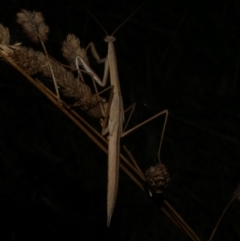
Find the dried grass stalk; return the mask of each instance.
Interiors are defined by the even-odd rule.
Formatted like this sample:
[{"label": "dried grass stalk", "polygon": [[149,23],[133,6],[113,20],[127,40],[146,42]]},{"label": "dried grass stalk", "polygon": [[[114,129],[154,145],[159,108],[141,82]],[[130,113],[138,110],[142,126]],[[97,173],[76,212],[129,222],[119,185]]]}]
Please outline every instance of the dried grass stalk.
[{"label": "dried grass stalk", "polygon": [[32,12],[22,9],[21,12],[17,13],[17,22],[23,26],[24,31],[27,35],[34,43],[38,43],[40,40],[44,42],[47,40],[47,35],[49,31],[49,27],[44,23],[44,19],[41,13],[42,12],[38,12],[34,11]]},{"label": "dried grass stalk", "polygon": [[80,40],[76,36],[72,34],[68,34],[66,39],[63,43],[62,45],[62,49],[63,57],[65,57],[69,62],[71,68],[75,68],[75,61],[77,56],[81,56],[88,65],[89,63],[86,51],[85,49],[80,47]]},{"label": "dried grass stalk", "polygon": [[[99,105],[99,101],[96,95],[93,95],[89,86],[82,82],[77,80],[72,73],[68,71],[62,66],[55,61],[50,58],[50,62],[55,76],[57,81],[57,84],[63,88],[63,94],[68,97],[74,97],[77,101],[75,105],[80,107],[84,111],[88,114],[95,118],[101,118],[102,116],[101,110]],[[23,47],[19,43],[12,46],[1,45],[0,48],[3,54],[4,54],[19,66],[30,75],[33,75],[40,72],[45,76],[51,78],[51,73],[46,62],[47,58],[42,52],[36,51],[30,48]],[[108,105],[105,102],[104,105]]]},{"label": "dried grass stalk", "polygon": [[10,40],[10,36],[8,28],[4,27],[1,23],[0,26],[0,44],[5,45],[9,45]]},{"label": "dried grass stalk", "polygon": [[47,38],[47,34],[49,30],[48,26],[45,25],[43,15],[39,12],[34,12],[36,11],[30,12],[31,11],[22,10],[22,12],[18,13],[17,16],[17,22],[21,24],[23,26],[24,30],[32,41],[36,43],[40,41],[43,49],[46,56],[46,62],[48,63],[48,67],[51,73],[51,75],[54,85],[58,100],[60,101],[60,96],[57,84],[56,78],[49,60],[47,50],[45,46],[44,42]]},{"label": "dried grass stalk", "polygon": [[[8,29],[0,25],[0,48],[3,53],[30,75],[33,75],[40,72],[45,76],[52,78],[54,77],[55,83],[55,88],[58,86],[62,87],[62,91],[65,96],[74,98],[77,100],[75,104],[88,114],[96,118],[101,118],[102,114],[99,102],[105,102],[101,99],[91,93],[91,88],[82,82],[77,80],[72,73],[68,71],[62,66],[55,61],[49,58],[43,42],[46,41],[49,30],[48,26],[44,22],[44,18],[40,12],[23,10],[17,14],[17,22],[21,24],[25,32],[32,41],[36,43],[41,42],[45,52],[45,55],[41,52],[21,46],[21,44],[17,44],[9,46],[9,41],[10,37]],[[87,62],[86,50],[80,48],[80,40],[73,35],[69,35],[63,45],[63,53],[70,63],[75,66],[74,62],[77,55],[81,55]],[[106,106],[107,102],[103,104]],[[56,89],[57,93],[58,93],[58,89]]]}]

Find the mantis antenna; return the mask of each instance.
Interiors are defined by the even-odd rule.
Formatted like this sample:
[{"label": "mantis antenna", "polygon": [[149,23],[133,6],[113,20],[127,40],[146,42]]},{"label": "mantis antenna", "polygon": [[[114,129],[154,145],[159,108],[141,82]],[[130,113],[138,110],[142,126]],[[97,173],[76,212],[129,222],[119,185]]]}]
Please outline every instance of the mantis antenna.
[{"label": "mantis antenna", "polygon": [[112,36],[127,22],[140,8],[146,4],[149,0],[146,0],[125,19],[113,32],[111,35],[109,35],[105,29],[102,25],[92,13],[81,3],[80,4],[90,15],[96,22],[99,25],[106,35],[110,36]]}]

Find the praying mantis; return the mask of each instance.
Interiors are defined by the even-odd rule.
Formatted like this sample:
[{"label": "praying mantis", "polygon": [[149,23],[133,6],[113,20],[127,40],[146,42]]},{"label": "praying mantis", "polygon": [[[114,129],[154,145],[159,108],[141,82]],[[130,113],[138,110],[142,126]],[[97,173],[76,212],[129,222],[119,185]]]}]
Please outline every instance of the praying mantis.
[{"label": "praying mantis", "polygon": [[80,75],[82,70],[92,77],[93,81],[100,85],[105,88],[108,78],[109,71],[110,73],[111,94],[110,95],[109,103],[106,110],[102,109],[105,119],[102,123],[102,135],[108,134],[108,169],[107,214],[107,226],[110,226],[111,219],[115,205],[118,187],[119,171],[120,140],[123,137],[145,124],[156,118],[161,115],[165,114],[165,120],[159,146],[158,154],[160,163],[160,151],[164,132],[167,120],[168,114],[167,110],[162,111],[149,119],[134,127],[129,130],[124,132],[125,128],[123,128],[124,120],[124,114],[123,103],[120,86],[118,74],[117,60],[114,45],[115,38],[113,35],[145,2],[141,6],[136,9],[120,26],[110,35],[104,30],[107,35],[105,41],[108,45],[107,57],[103,59],[100,58],[93,43],[89,44],[86,49],[90,48],[92,53],[94,57],[98,63],[105,63],[103,79],[101,80],[98,76],[85,60],[85,56],[76,56],[75,63],[76,67]]},{"label": "praying mantis", "polygon": [[[108,132],[108,173],[107,196],[107,225],[109,228],[115,204],[118,189],[119,171],[120,139],[138,128],[156,118],[161,115],[165,114],[165,120],[162,135],[160,141],[158,153],[159,161],[160,163],[160,151],[162,143],[163,136],[166,124],[168,115],[168,110],[163,111],[123,133],[124,113],[123,102],[119,80],[117,62],[116,54],[114,46],[114,43],[116,39],[113,35],[130,17],[144,5],[148,1],[146,1],[136,9],[110,36],[105,29],[100,25],[106,34],[107,35],[104,40],[108,46],[107,56],[103,59],[100,58],[93,43],[92,42],[87,46],[86,50],[90,48],[94,58],[96,59],[98,63],[105,63],[102,81],[99,77],[88,64],[84,59],[84,56],[76,56],[75,63],[76,67],[79,73],[81,71],[79,67],[85,72],[92,77],[94,84],[95,82],[102,87],[105,87],[108,79],[108,75],[110,72],[110,84],[112,88],[109,103],[107,109],[102,115],[106,118],[102,124],[102,135],[106,135]],[[132,109],[133,110],[135,105],[134,105]],[[130,115],[131,118],[132,111]],[[97,20],[93,17],[97,22]]]},{"label": "praying mantis", "polygon": [[[117,60],[114,45],[115,38],[113,35],[139,8],[143,6],[146,2],[144,2],[141,6],[136,9],[120,26],[110,35],[104,30],[107,35],[105,39],[108,45],[107,57],[103,59],[100,58],[93,43],[89,44],[86,49],[91,48],[94,57],[98,63],[105,63],[104,74],[102,81],[98,76],[85,60],[84,56],[77,56],[75,60],[75,64],[77,69],[80,75],[82,70],[91,76],[94,82],[98,84],[103,87],[106,86],[107,81],[109,72],[110,72],[110,76],[111,92],[110,98],[108,106],[106,110],[102,110],[105,118],[102,124],[102,135],[108,134],[108,176],[107,209],[107,226],[110,226],[111,219],[115,205],[118,187],[119,171],[120,138],[125,136],[138,128],[143,125],[149,122],[159,116],[165,114],[165,119],[162,136],[160,142],[159,148],[158,155],[160,155],[160,151],[168,114],[167,109],[161,112],[149,119],[136,126],[125,132],[123,131],[124,117],[123,101],[122,98],[118,74]],[[59,95],[57,95],[58,99],[59,101]],[[78,68],[81,67],[81,70]],[[159,159],[160,162],[160,156]]]}]

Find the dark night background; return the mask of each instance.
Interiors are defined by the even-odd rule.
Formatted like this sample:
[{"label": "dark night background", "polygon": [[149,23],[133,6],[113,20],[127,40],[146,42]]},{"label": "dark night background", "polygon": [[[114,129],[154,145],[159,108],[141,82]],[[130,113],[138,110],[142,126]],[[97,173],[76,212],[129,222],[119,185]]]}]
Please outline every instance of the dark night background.
[{"label": "dark night background", "polygon": [[[149,0],[116,34],[116,48],[123,99],[126,107],[135,102],[137,106],[131,123],[133,125],[158,112],[167,108],[170,112],[161,153],[162,162],[167,166],[171,176],[171,181],[165,193],[166,198],[196,232],[202,240],[208,240],[214,226],[223,209],[230,199],[240,180],[240,150],[239,105],[240,87],[239,83],[240,51],[240,4],[238,0],[226,2],[204,1],[159,1]],[[79,129],[33,86],[10,66],[1,60],[0,69],[0,160],[0,196],[1,240],[137,240],[189,240],[132,181],[124,172],[120,171],[120,180],[118,197],[110,228],[106,228],[106,208],[107,156]],[[140,1],[109,1],[43,0],[31,1],[3,0],[0,5],[0,21],[10,28],[12,43],[17,41],[33,47],[22,32],[21,27],[15,23],[15,14],[21,9],[41,11],[50,30],[47,48],[51,55],[63,62],[60,50],[67,33],[75,33],[81,40],[81,45],[86,46],[92,40],[95,44],[101,57],[105,57],[107,50],[103,31],[81,6],[79,2],[84,4],[110,33],[139,6]],[[162,118],[124,139],[122,143],[126,143],[143,170],[157,163],[156,153],[162,126]],[[239,218],[240,214],[240,203],[234,202],[221,223],[214,240],[240,240]],[[98,129],[98,121],[92,120],[84,115]]]}]

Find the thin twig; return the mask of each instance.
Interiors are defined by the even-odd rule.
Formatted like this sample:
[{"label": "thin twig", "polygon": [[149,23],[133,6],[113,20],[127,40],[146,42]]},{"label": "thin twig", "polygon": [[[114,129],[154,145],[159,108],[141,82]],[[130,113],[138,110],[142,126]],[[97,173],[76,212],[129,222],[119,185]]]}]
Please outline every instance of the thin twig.
[{"label": "thin twig", "polygon": [[215,233],[224,215],[229,207],[237,197],[238,196],[234,196],[227,205],[223,211],[216,224],[210,237],[209,240],[210,241],[212,240]]},{"label": "thin twig", "polygon": [[131,153],[127,148],[126,146],[123,146],[123,148],[128,155],[138,171],[139,171],[139,176],[141,176],[144,181],[145,179],[144,175],[137,163],[133,157]]},{"label": "thin twig", "polygon": [[165,200],[164,201],[164,205],[166,205],[166,206],[172,214],[177,221],[181,227],[182,231],[183,229],[185,233],[194,241],[201,241],[201,240],[197,235],[183,219],[171,205]]}]

